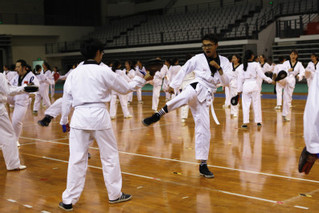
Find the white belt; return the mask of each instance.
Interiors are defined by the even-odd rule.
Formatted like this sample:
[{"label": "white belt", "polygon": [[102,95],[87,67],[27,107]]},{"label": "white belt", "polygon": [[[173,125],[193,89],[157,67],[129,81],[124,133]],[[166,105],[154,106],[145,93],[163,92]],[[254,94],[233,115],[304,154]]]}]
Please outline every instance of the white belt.
[{"label": "white belt", "polygon": [[106,104],[104,103],[86,103],[81,105],[75,106],[75,110],[77,108],[89,108],[93,107],[100,108],[106,108]]}]

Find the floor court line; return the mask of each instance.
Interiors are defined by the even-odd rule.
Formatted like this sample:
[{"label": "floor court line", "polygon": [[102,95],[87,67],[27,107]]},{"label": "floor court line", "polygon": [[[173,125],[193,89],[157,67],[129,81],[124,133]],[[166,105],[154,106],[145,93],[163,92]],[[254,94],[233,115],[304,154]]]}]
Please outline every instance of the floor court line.
[{"label": "floor court line", "polygon": [[[259,175],[263,175],[273,177],[288,179],[293,180],[309,182],[314,183],[319,183],[319,181],[315,180],[307,179],[300,178],[287,176],[274,174],[247,170],[233,168],[221,166],[213,165],[208,165],[208,167],[209,167],[228,170],[242,172]],[[159,157],[147,155],[139,154],[135,153],[131,153],[122,151],[119,151],[119,153],[124,154],[142,157],[150,158],[154,159],[170,161],[189,164],[195,165],[199,165],[198,164],[197,162],[193,162],[180,160],[168,158]],[[70,144],[60,142],[45,140],[33,138],[21,137],[21,138],[25,139],[34,140],[38,141],[43,142],[58,144],[64,145],[68,146]],[[89,147],[90,149],[99,150],[97,147]]]},{"label": "floor court line", "polygon": [[[159,178],[142,175],[137,174],[133,173],[126,172],[122,172],[122,174],[138,177],[147,179],[154,180],[162,182],[167,183],[189,187],[194,187],[203,190],[207,190],[215,192],[219,192],[221,193],[239,197],[261,201],[274,204],[278,204],[282,202],[278,201],[263,198],[237,193],[230,192],[222,190],[217,189],[213,189],[205,187],[199,187],[191,185],[181,183],[177,182],[164,180]],[[27,153],[21,153],[21,154],[38,158],[40,158],[59,162],[68,163],[68,161],[58,159],[49,157],[36,155]],[[102,168],[100,167],[88,165],[89,168],[92,168],[102,170]],[[297,205],[299,206],[292,206],[296,208],[309,209],[308,207],[301,206]]]}]

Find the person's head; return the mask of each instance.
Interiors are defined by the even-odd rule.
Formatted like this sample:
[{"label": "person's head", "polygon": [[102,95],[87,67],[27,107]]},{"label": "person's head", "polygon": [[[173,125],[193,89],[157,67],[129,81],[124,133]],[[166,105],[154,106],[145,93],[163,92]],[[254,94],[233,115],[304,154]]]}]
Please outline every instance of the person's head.
[{"label": "person's head", "polygon": [[77,63],[72,65],[72,69],[75,69],[76,68],[78,64]]},{"label": "person's head", "polygon": [[53,70],[54,72],[58,72],[58,68],[55,66],[54,65]]},{"label": "person's head", "polygon": [[179,63],[179,61],[177,57],[174,57],[172,60],[172,64],[174,65],[178,65]]},{"label": "person's head", "polygon": [[290,59],[293,61],[297,60],[298,56],[298,51],[294,49],[293,49],[290,54]]},{"label": "person's head", "polygon": [[260,63],[263,64],[266,62],[266,57],[262,54],[258,56],[259,60]]},{"label": "person's head", "polygon": [[42,67],[40,65],[36,65],[35,68],[35,73],[38,74],[41,72]]},{"label": "person's head", "polygon": [[167,58],[166,57],[164,64],[169,67],[169,65],[170,67],[172,63],[171,59]]},{"label": "person's head", "polygon": [[104,46],[99,40],[95,39],[87,39],[89,40],[84,40],[81,44],[80,51],[82,55],[85,59],[86,60],[92,59],[99,63],[102,61]]},{"label": "person's head", "polygon": [[285,62],[286,60],[287,59],[283,56],[279,56],[278,59],[279,63],[281,63],[281,64]]},{"label": "person's head", "polygon": [[202,37],[202,47],[204,52],[207,57],[216,57],[216,52],[218,45],[218,38],[213,34],[207,34]]},{"label": "person's head", "polygon": [[244,70],[245,72],[247,69],[248,65],[248,61],[253,61],[254,59],[254,55],[252,50],[249,49],[245,51],[243,60]]},{"label": "person's head", "polygon": [[9,66],[7,65],[3,65],[3,71],[9,71]]},{"label": "person's head", "polygon": [[42,66],[44,71],[51,70],[50,66],[47,62],[43,62]]},{"label": "person's head", "polygon": [[241,57],[237,54],[233,54],[231,60],[232,63],[235,64],[240,64],[241,62]]},{"label": "person's head", "polygon": [[133,67],[132,62],[128,60],[126,61],[125,62],[125,66],[126,70],[131,70]]},{"label": "person's head", "polygon": [[316,53],[312,53],[311,55],[311,59],[313,63],[316,63],[318,60],[318,55],[317,57]]},{"label": "person's head", "polygon": [[141,69],[143,66],[141,60],[137,60],[136,65]]},{"label": "person's head", "polygon": [[26,68],[27,64],[25,60],[21,59],[20,59],[16,61],[16,66],[15,68],[19,75],[20,76],[24,76],[27,72]]},{"label": "person's head", "polygon": [[121,68],[121,64],[119,60],[114,60],[113,63],[112,69],[115,73],[116,70]]},{"label": "person's head", "polygon": [[10,67],[10,71],[16,71],[16,64],[11,64]]}]

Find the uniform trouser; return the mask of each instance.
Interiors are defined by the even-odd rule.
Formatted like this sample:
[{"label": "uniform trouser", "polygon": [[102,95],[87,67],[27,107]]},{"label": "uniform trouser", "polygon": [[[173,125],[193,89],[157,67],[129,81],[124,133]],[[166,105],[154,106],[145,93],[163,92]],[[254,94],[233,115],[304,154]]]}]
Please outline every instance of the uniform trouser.
[{"label": "uniform trouser", "polygon": [[83,130],[71,128],[69,140],[69,148],[70,154],[69,159],[67,181],[67,187],[62,195],[63,203],[68,204],[75,204],[79,199],[84,187],[86,174],[88,165],[88,150],[90,142],[90,137],[94,137],[99,147],[105,185],[107,189],[109,200],[115,200],[121,196],[122,179],[117,144],[112,128],[104,130]]},{"label": "uniform trouser", "polygon": [[254,91],[246,93],[243,92],[242,95],[242,101],[243,119],[243,123],[247,124],[248,122],[249,124],[249,114],[251,102],[252,102],[253,106],[254,116],[255,123],[261,123],[262,121],[261,105],[260,92],[259,90],[255,91]]},{"label": "uniform trouser", "polygon": [[171,94],[169,92],[165,92],[166,100],[170,100],[171,98]]},{"label": "uniform trouser", "polygon": [[[12,125],[8,116],[7,112],[6,112],[1,115],[0,116],[0,136],[1,134],[0,141],[0,145],[2,146],[2,150],[5,163],[8,170],[19,168],[20,164],[19,153],[16,141],[17,141],[15,133]],[[5,107],[3,105],[3,110],[0,109],[0,111],[6,111]]]},{"label": "uniform trouser", "polygon": [[263,79],[259,77],[258,76],[256,80],[260,93],[262,89],[262,87]]},{"label": "uniform trouser", "polygon": [[276,85],[276,94],[277,102],[277,106],[282,106],[282,91],[284,87],[283,88],[281,84],[277,82]]},{"label": "uniform trouser", "polygon": [[112,94],[112,96],[110,106],[110,115],[111,117],[115,117],[117,112],[116,98],[118,95],[122,109],[124,116],[125,117],[129,116],[130,114],[128,110],[127,101],[127,97],[126,95],[122,95]]},{"label": "uniform trouser", "polygon": [[45,115],[48,115],[54,117],[52,118],[56,118],[59,114],[60,115],[62,111],[62,98],[57,99],[45,112]]},{"label": "uniform trouser", "polygon": [[49,95],[49,85],[45,85],[40,87],[42,88],[38,90],[40,91],[36,94],[33,108],[33,111],[39,111],[41,100],[41,99],[43,100],[43,104],[48,107],[51,105]]},{"label": "uniform trouser", "polygon": [[225,107],[229,106],[230,104],[230,98],[231,100],[230,93],[230,88],[227,86],[224,87],[225,93],[225,104],[224,102]]},{"label": "uniform trouser", "polygon": [[285,88],[284,86],[283,102],[282,116],[287,116],[289,114],[289,110],[292,98],[293,90],[295,89],[292,87],[288,85],[290,84],[286,84]]},{"label": "uniform trouser", "polygon": [[199,102],[197,98],[197,94],[194,88],[189,85],[177,96],[173,99],[167,102],[167,107],[169,112],[176,109],[180,107],[188,104],[191,110],[194,119],[195,125],[195,154],[197,160],[208,160],[209,149],[210,145],[211,134],[210,129],[210,124],[209,107],[205,101]]},{"label": "uniform trouser", "polygon": [[[238,103],[237,105],[232,105],[231,103],[230,107],[231,105],[231,115],[239,116],[238,115],[238,109],[239,111],[238,107]],[[237,95],[238,93],[237,91],[237,87],[231,87],[230,85],[229,89],[230,97],[233,97]]]},{"label": "uniform trouser", "polygon": [[187,105],[183,106],[181,108],[181,119],[187,119],[188,117],[189,110],[189,106]]},{"label": "uniform trouser", "polygon": [[152,110],[157,110],[159,102],[160,93],[161,87],[161,85],[155,85],[153,86],[152,101]]},{"label": "uniform trouser", "polygon": [[55,84],[50,84],[51,96],[52,97],[54,97],[55,91]]},{"label": "uniform trouser", "polygon": [[132,102],[133,98],[133,92],[131,92],[127,94],[128,102]]},{"label": "uniform trouser", "polygon": [[137,96],[138,101],[142,101],[142,89],[140,88],[136,90]]},{"label": "uniform trouser", "polygon": [[15,137],[16,141],[18,141],[22,131],[23,122],[25,115],[27,111],[28,105],[22,106],[24,105],[15,104],[14,109],[12,116],[12,125],[15,133]]}]

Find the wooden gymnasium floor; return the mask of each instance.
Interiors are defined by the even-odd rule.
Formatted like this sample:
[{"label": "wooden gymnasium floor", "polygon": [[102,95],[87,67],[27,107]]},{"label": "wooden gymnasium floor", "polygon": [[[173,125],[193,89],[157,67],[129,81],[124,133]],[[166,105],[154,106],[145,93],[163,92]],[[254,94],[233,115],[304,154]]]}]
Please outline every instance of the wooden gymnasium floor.
[{"label": "wooden gymnasium floor", "polygon": [[[252,123],[246,131],[239,128],[242,123],[242,114],[236,119],[230,119],[230,110],[221,108],[225,98],[216,98],[214,105],[221,125],[217,127],[211,118],[211,132],[212,136],[209,160],[209,167],[215,175],[215,179],[206,179],[199,176],[198,165],[194,157],[194,125],[192,117],[184,124],[180,123],[179,112],[171,112],[153,126],[144,127],[141,122],[142,118],[151,115],[151,96],[144,96],[144,105],[138,105],[135,96],[133,104],[129,108],[134,118],[124,120],[120,106],[118,110],[118,117],[112,123],[117,138],[123,179],[123,191],[133,195],[132,201],[119,204],[109,204],[103,180],[98,148],[95,142],[90,149],[92,156],[89,162],[85,188],[79,201],[74,207],[74,212],[109,212],[113,213],[124,212],[235,212],[318,212],[319,192],[319,169],[316,164],[308,176],[298,173],[297,168],[299,155],[304,146],[303,133],[303,111],[306,100],[294,100],[290,122],[283,123],[280,111],[274,111],[275,99],[262,99],[263,127],[259,130]],[[38,116],[33,116],[30,108],[26,116],[22,135],[20,152],[21,160],[29,168],[19,172],[6,172],[2,156],[0,156],[0,213],[25,212],[64,212],[57,207],[66,183],[68,153],[68,143],[67,134],[63,134],[57,118],[46,128],[38,126],[36,122],[43,117],[44,108],[40,111]],[[161,97],[160,106],[165,102]]]}]

